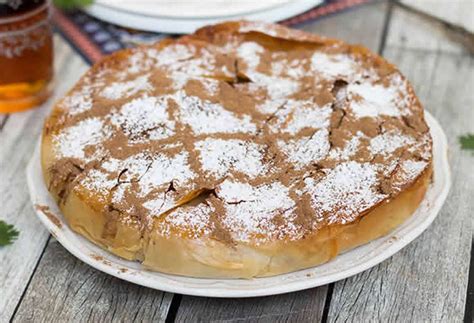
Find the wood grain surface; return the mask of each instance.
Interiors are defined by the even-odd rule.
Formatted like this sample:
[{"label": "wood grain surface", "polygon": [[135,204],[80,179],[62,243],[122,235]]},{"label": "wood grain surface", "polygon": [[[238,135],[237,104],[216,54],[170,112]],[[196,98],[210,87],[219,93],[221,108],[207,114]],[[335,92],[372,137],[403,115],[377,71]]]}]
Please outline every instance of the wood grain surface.
[{"label": "wood grain surface", "polygon": [[222,299],[184,296],[180,303],[178,313],[176,317],[176,322],[239,322],[243,321],[262,322],[317,322],[321,321],[326,297],[326,286],[319,288],[315,288],[298,292],[280,295],[256,298],[236,299]]},{"label": "wood grain surface", "polygon": [[32,275],[45,246],[49,234],[36,217],[33,211],[26,185],[25,169],[37,142],[42,128],[43,120],[48,113],[51,104],[59,96],[63,95],[67,89],[73,85],[82,73],[88,68],[82,60],[61,38],[55,37],[55,51],[56,55],[55,64],[57,79],[54,97],[41,107],[26,112],[13,114],[8,117],[0,133],[0,218],[14,225],[20,231],[20,235],[14,244],[0,249],[0,280],[1,284],[0,299],[0,322],[7,321],[12,315]]},{"label": "wood grain surface", "polygon": [[406,12],[399,8],[394,8],[388,32],[386,46],[383,52],[384,56],[397,65],[412,83],[423,104],[440,122],[447,135],[450,147],[450,163],[453,174],[453,182],[450,194],[442,210],[433,224],[416,240],[407,247],[386,261],[370,270],[335,284],[328,318],[329,322],[350,321],[383,321],[388,320],[396,322],[459,322],[463,319],[468,278],[472,236],[472,220],[474,188],[473,156],[466,152],[461,151],[457,141],[460,134],[474,131],[474,98],[472,94],[474,87],[474,60],[460,45],[451,41],[446,33],[417,15]]},{"label": "wood grain surface", "polygon": [[15,316],[14,322],[22,322],[33,321],[39,318],[47,322],[55,321],[60,322],[112,322],[116,321],[129,322],[135,321],[146,322],[164,322],[172,299],[172,295],[133,284],[98,271],[77,259],[66,251],[55,239],[51,239],[32,280]]},{"label": "wood grain surface", "polygon": [[2,115],[0,115],[0,132],[2,131],[3,127],[5,124],[9,116],[10,115],[4,114]]},{"label": "wood grain surface", "polygon": [[[43,120],[52,105],[53,99],[40,108],[27,112],[0,117],[0,218],[14,224],[22,233],[13,245],[0,249],[0,322],[84,322],[88,321],[201,322],[321,322],[331,321],[374,322],[458,322],[473,316],[464,310],[472,310],[473,304],[466,304],[466,300],[473,229],[474,189],[473,154],[459,149],[458,135],[474,131],[474,58],[455,32],[441,23],[406,10],[395,3],[377,2],[299,26],[303,30],[343,39],[351,43],[359,43],[380,52],[399,67],[412,83],[424,105],[441,123],[447,134],[450,145],[450,160],[453,173],[453,187],[446,203],[433,225],[414,242],[400,252],[376,267],[351,278],[330,285],[294,293],[260,298],[238,299],[223,299],[192,297],[168,294],[128,283],[102,273],[74,258],[49,235],[36,218],[29,201],[24,172],[41,130]],[[80,76],[87,68],[86,64],[59,36],[55,40],[57,86],[55,97],[61,96]]]}]

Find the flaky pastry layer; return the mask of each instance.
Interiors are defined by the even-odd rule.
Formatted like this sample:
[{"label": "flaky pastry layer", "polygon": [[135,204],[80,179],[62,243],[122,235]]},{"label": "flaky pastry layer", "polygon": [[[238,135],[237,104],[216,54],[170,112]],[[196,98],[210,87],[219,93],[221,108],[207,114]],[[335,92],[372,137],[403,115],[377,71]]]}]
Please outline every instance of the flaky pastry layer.
[{"label": "flaky pastry layer", "polygon": [[411,215],[419,205],[429,185],[432,173],[431,140],[421,105],[408,82],[394,66],[364,48],[270,24],[231,22],[201,29],[196,34],[116,53],[95,65],[55,108],[44,128],[41,154],[44,178],[71,228],[98,245],[123,258],[140,262],[147,268],[167,273],[196,277],[250,278],[276,275],[310,267],[329,261],[340,253],[387,234]]}]

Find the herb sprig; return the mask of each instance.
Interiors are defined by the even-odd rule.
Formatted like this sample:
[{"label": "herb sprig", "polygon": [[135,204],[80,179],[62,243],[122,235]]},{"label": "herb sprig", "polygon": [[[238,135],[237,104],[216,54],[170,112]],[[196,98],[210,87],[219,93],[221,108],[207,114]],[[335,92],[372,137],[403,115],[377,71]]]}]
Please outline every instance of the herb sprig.
[{"label": "herb sprig", "polygon": [[460,144],[462,149],[467,150],[474,150],[474,134],[465,134],[467,135],[460,136],[459,139]]},{"label": "herb sprig", "polygon": [[55,5],[60,8],[63,9],[71,9],[75,8],[82,7],[89,5],[93,3],[93,0],[53,0],[54,4]]},{"label": "herb sprig", "polygon": [[18,237],[19,233],[19,231],[15,229],[14,225],[8,224],[2,220],[0,220],[0,246],[6,246],[13,243],[16,238]]}]

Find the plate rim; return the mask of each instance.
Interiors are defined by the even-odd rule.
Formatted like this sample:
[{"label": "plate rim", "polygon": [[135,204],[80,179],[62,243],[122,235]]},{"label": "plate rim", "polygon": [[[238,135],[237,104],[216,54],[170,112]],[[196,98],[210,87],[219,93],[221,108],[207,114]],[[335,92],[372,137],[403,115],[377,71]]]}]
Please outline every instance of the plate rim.
[{"label": "plate rim", "polygon": [[242,14],[226,16],[206,18],[184,18],[162,17],[132,13],[117,9],[112,9],[104,5],[96,3],[84,9],[89,14],[101,20],[124,27],[146,31],[162,33],[181,34],[192,33],[197,29],[204,26],[226,21],[243,19],[268,22],[274,22],[283,20],[300,14],[322,4],[324,0],[295,0],[266,9]]},{"label": "plate rim", "polygon": [[[451,174],[448,157],[448,144],[446,136],[440,124],[429,112],[425,111],[425,117],[430,129],[430,133],[438,133],[433,138],[439,139],[439,153],[441,177],[445,183],[431,207],[427,217],[409,232],[409,236],[401,237],[395,242],[387,246],[384,251],[369,258],[348,269],[337,271],[322,278],[307,275],[302,279],[269,286],[246,289],[219,287],[208,288],[191,286],[193,281],[208,284],[221,285],[227,281],[237,282],[242,281],[270,280],[276,278],[284,279],[300,272],[317,268],[325,265],[316,266],[308,269],[270,277],[254,278],[249,280],[237,279],[194,278],[149,271],[144,268],[138,270],[129,266],[125,272],[119,268],[85,253],[76,245],[68,239],[65,232],[69,231],[83,243],[102,249],[111,260],[119,259],[123,263],[137,263],[130,261],[124,260],[95,245],[70,229],[66,222],[60,230],[44,213],[33,207],[37,216],[43,224],[62,246],[77,258],[89,265],[101,271],[121,279],[143,286],[167,292],[196,296],[229,298],[234,297],[254,297],[274,295],[297,291],[321,286],[353,276],[373,267],[397,253],[418,237],[428,228],[438,215],[448,195],[451,185]],[[37,205],[33,197],[37,196],[34,182],[35,168],[39,168],[39,151],[41,140],[41,135],[38,143],[26,169],[27,184],[32,204]],[[147,275],[150,272],[153,278],[137,275],[138,272]],[[373,241],[389,237],[389,234]],[[348,255],[357,248],[347,251]],[[337,255],[332,261],[341,256]]]},{"label": "plate rim", "polygon": [[[158,18],[173,19],[182,20],[198,20],[205,19],[222,18],[222,19],[245,15],[274,9],[275,7],[287,5],[291,0],[283,0],[284,2],[279,3],[276,1],[272,4],[256,9],[249,9],[236,13],[227,14],[223,15],[214,14],[210,15],[203,15],[195,17],[189,16],[183,16],[164,14],[155,13],[147,12],[140,12],[140,10],[133,10],[127,9],[122,6],[114,6],[114,4],[98,1],[94,2],[93,6],[97,5],[101,7],[106,8],[110,10],[123,12],[128,13],[135,15],[151,17]],[[308,1],[306,0],[300,0],[303,1]]]}]

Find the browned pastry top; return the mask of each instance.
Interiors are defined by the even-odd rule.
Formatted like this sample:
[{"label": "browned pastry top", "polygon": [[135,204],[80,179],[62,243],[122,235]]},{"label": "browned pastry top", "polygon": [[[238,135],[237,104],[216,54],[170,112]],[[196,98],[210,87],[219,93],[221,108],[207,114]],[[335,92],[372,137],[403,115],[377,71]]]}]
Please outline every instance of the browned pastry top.
[{"label": "browned pastry top", "polygon": [[205,28],[192,35],[116,53],[93,67],[58,105],[45,126],[45,133],[53,136],[55,163],[51,169],[52,185],[63,199],[72,189],[91,203],[96,210],[109,213],[116,218],[144,230],[154,230],[163,235],[177,234],[194,238],[207,236],[225,242],[267,243],[276,240],[295,240],[316,232],[324,226],[352,223],[381,202],[392,199],[417,179],[431,163],[431,140],[421,106],[410,85],[395,67],[363,48],[274,25],[246,22],[234,22]]}]

